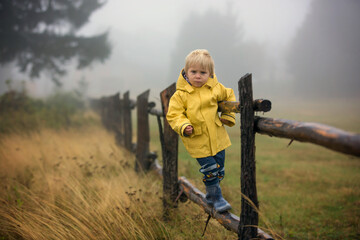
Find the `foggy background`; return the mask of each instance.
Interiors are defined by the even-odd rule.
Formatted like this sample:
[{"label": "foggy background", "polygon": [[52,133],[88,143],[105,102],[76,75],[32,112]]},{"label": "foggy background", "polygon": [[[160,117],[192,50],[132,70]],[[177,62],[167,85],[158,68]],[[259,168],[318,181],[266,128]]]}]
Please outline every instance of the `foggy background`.
[{"label": "foggy background", "polygon": [[[313,99],[341,99],[358,100],[360,85],[360,0],[275,0],[231,1],[205,0],[193,1],[187,0],[177,1],[159,0],[147,1],[143,0],[131,1],[108,0],[106,4],[92,15],[89,22],[79,33],[86,35],[98,34],[108,30],[112,50],[110,58],[102,64],[97,63],[85,70],[76,70],[75,64],[67,64],[68,74],[61,78],[64,90],[74,89],[81,80],[88,83],[87,94],[92,97],[111,95],[117,92],[123,93],[130,89],[130,97],[134,99],[147,89],[151,89],[151,102],[158,98],[160,91],[176,81],[180,71],[184,65],[184,59],[189,52],[198,48],[208,49],[215,62],[215,72],[218,78],[225,86],[233,88],[238,99],[237,83],[240,77],[248,73],[253,73],[254,98],[266,98],[271,100],[276,98]],[[34,96],[45,96],[54,90],[55,86],[48,75],[44,74],[38,79],[31,80],[26,74],[21,74],[13,63],[1,67],[0,92],[6,91],[5,81],[9,78],[16,82],[15,86],[20,86],[20,81],[25,80],[29,93]]]}]

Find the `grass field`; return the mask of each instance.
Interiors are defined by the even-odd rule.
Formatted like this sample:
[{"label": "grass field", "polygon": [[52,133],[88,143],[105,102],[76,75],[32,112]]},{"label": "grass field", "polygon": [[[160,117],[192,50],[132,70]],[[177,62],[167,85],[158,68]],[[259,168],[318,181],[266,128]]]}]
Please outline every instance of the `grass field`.
[{"label": "grass field", "polygon": [[[88,126],[61,130],[42,129],[38,131],[24,134],[17,133],[0,136],[0,239],[116,239],[200,239],[207,215],[198,207],[190,202],[180,205],[177,212],[172,213],[172,222],[164,222],[162,218],[162,182],[154,173],[144,174],[136,174],[134,170],[134,155],[116,146],[114,136],[99,125]],[[228,231],[213,220],[209,225],[207,233],[215,239],[234,239],[235,234]]]},{"label": "grass field", "polygon": [[[190,202],[180,203],[178,208],[173,212],[173,221],[167,223],[162,220],[161,181],[152,173],[139,175],[134,172],[134,156],[115,145],[114,135],[105,131],[100,125],[94,124],[65,130],[53,130],[45,129],[35,132],[23,134],[19,133],[0,136],[0,239],[200,239],[207,216],[200,207]],[[358,158],[334,152],[311,144],[294,142],[288,147],[289,140],[256,135],[256,156],[258,196],[260,204],[260,227],[268,232],[273,231],[278,234],[280,239],[360,239],[360,162]],[[273,103],[273,110],[264,116],[304,121],[320,122],[350,131],[360,132],[360,118],[358,112],[344,104],[332,105],[332,112],[322,106],[310,105],[298,106],[293,109],[286,109]],[[233,144],[227,151],[226,164],[226,176],[222,184],[224,196],[233,205],[233,214],[240,215],[240,127],[238,123],[234,128],[227,128]],[[180,143],[179,150],[179,175],[185,176],[199,189],[204,190],[196,161],[189,156]],[[212,218],[206,231],[204,239],[237,239],[237,235],[225,229]],[[151,151],[161,152],[155,119],[151,116]]]},{"label": "grass field", "polygon": [[[154,198],[160,184],[155,178],[150,184],[139,177],[132,171],[134,160],[133,156],[115,146],[113,136],[100,127],[93,126],[82,129],[61,130],[57,131],[45,129],[25,136],[16,134],[1,137],[0,155],[1,159],[0,166],[1,187],[0,202],[0,239],[162,239],[168,236],[162,223],[155,212],[161,207],[160,201],[153,209],[147,206],[142,196],[146,194]],[[148,193],[152,190],[152,185],[156,185],[154,193]]]},{"label": "grass field", "polygon": [[[307,143],[294,142],[288,147],[290,140],[256,134],[256,158],[258,197],[260,205],[260,227],[272,229],[284,239],[360,239],[360,163],[359,158],[332,151],[322,147]],[[263,116],[269,117],[320,123],[336,127],[347,131],[360,132],[360,116],[358,106],[353,107],[345,102],[339,101],[318,104],[302,102],[289,102],[285,103],[273,102],[273,110]],[[233,206],[233,213],[239,216],[241,207],[240,190],[240,127],[238,118],[236,126],[232,128],[227,128],[232,141],[232,146],[226,150],[226,177],[222,183],[224,194]],[[204,190],[197,162],[188,155],[182,144],[179,146],[179,175],[183,175],[190,179],[199,189]],[[153,148],[159,148],[159,144],[155,142]],[[292,109],[288,108],[288,104],[294,107]],[[153,129],[153,135],[158,134]]]}]

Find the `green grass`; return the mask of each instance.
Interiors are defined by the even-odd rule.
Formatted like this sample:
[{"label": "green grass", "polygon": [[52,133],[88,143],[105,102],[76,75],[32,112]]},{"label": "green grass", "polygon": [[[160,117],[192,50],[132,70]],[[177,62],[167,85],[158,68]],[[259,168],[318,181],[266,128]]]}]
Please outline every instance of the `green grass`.
[{"label": "green grass", "polygon": [[0,95],[0,134],[19,133],[37,131],[44,127],[55,129],[59,129],[71,127],[79,127],[88,124],[95,124],[93,117],[86,115],[84,100],[74,92],[56,92],[44,99],[39,99],[30,97],[23,93],[11,91]]},{"label": "green grass", "polygon": [[[256,166],[258,199],[260,207],[260,228],[271,228],[284,239],[360,239],[360,163],[359,158],[335,152],[320,146],[295,141],[288,147],[289,140],[256,134]],[[299,121],[316,122],[328,125],[348,131],[360,132],[360,114],[350,107],[338,102],[312,105],[304,101],[290,109],[284,103],[277,109],[273,107],[273,111],[264,115],[266,117],[280,118]],[[240,125],[239,120],[234,128],[227,128],[233,145],[226,150],[226,175],[222,185],[224,195],[232,205],[234,214],[240,216],[241,203],[240,192]],[[195,186],[204,192],[204,187],[201,180],[202,176],[198,171],[199,167],[196,161],[189,156],[180,140],[179,147],[179,176],[186,176]],[[157,127],[152,127],[151,138],[151,149],[156,149],[161,153]],[[270,226],[265,224],[270,222]]]},{"label": "green grass", "polygon": [[260,207],[264,212],[269,221],[279,228],[285,237],[291,237],[291,239],[303,239],[309,236],[313,238],[330,239],[346,238],[351,240],[359,230],[360,211],[359,207],[360,199],[360,165],[358,160],[344,155],[332,152],[326,149],[308,144],[298,143],[286,149],[286,141],[269,139],[261,135],[257,141],[257,178]]}]

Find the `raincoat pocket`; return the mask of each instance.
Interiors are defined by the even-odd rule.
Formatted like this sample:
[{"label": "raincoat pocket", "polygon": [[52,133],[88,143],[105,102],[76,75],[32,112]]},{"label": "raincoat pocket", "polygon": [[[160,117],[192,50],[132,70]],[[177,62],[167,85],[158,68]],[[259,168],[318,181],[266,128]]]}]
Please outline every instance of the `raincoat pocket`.
[{"label": "raincoat pocket", "polygon": [[202,130],[201,125],[193,125],[194,133],[190,136],[192,137],[197,136],[202,134]]},{"label": "raincoat pocket", "polygon": [[219,127],[223,126],[223,124],[219,118],[220,117],[216,117],[215,120],[216,125]]}]

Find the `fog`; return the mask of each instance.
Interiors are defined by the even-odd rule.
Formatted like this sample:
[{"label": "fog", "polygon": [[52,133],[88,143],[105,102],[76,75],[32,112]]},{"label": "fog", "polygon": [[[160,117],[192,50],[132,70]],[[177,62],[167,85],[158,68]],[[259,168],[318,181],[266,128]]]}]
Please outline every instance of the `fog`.
[{"label": "fog", "polygon": [[[147,89],[151,89],[151,98],[156,99],[160,91],[176,81],[180,71],[184,65],[184,59],[190,51],[199,48],[207,48],[215,60],[215,71],[220,82],[234,89],[237,96],[237,80],[246,73],[252,73],[254,94],[255,98],[296,98],[300,99],[311,98],[321,99],[332,98],[357,98],[360,87],[360,0],[314,0],[230,1],[205,0],[199,1],[169,1],[161,0],[147,1],[143,0],[131,1],[108,0],[105,6],[93,14],[89,23],[81,30],[81,34],[87,35],[100,33],[108,30],[112,49],[111,57],[102,64],[95,64],[89,69],[79,71],[70,63],[68,67],[68,74],[61,79],[65,90],[75,88],[81,79],[89,83],[88,96],[99,97],[129,90],[132,99]],[[39,79],[30,80],[26,75],[20,74],[15,66],[10,64],[1,69],[1,92],[5,89],[4,80],[10,78],[15,81],[26,80],[29,91],[32,95],[44,96],[55,89],[48,75],[44,75]]]},{"label": "fog", "polygon": [[341,97],[359,96],[360,82],[360,1],[352,0],[341,1],[331,0],[314,0],[311,6],[311,10],[302,26],[297,33],[294,39],[290,44],[286,58],[288,70],[294,77],[294,87],[298,91],[305,97],[314,97],[319,96],[336,98]]}]

